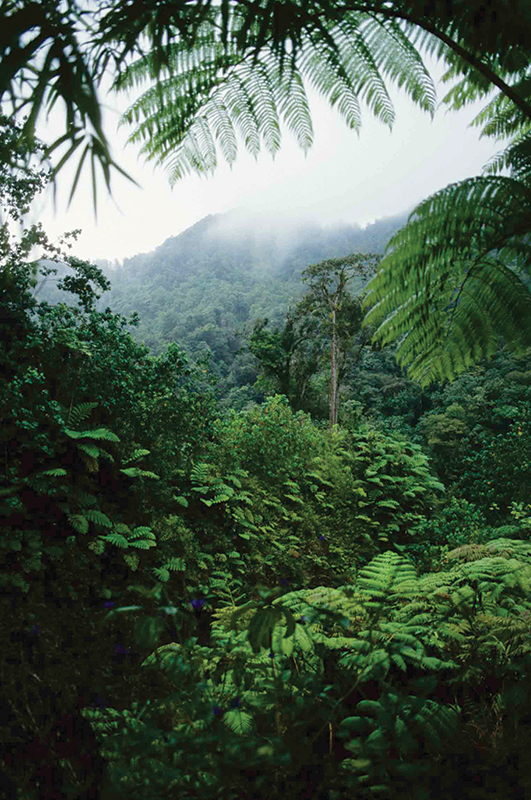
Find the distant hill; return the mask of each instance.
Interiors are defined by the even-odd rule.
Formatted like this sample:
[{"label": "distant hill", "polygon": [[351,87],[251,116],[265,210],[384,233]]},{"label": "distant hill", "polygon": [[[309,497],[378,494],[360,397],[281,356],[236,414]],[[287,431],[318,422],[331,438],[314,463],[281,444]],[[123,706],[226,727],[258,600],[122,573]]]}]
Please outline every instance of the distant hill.
[{"label": "distant hill", "polygon": [[[126,259],[121,267],[113,270],[109,262],[97,262],[112,281],[112,289],[100,300],[100,305],[127,316],[137,311],[142,324],[131,331],[135,338],[146,343],[155,355],[162,352],[170,341],[179,342],[193,358],[209,350],[222,393],[254,382],[254,359],[249,353],[238,353],[245,341],[245,335],[257,319],[265,317],[280,325],[290,303],[299,299],[303,291],[300,276],[303,269],[324,259],[360,252],[383,253],[388,240],[406,222],[407,214],[379,220],[364,228],[357,225],[322,226],[306,221],[293,221],[277,216],[235,210],[222,214],[208,216],[177,236],[168,239],[153,251]],[[41,299],[55,299],[51,281],[41,292]]]},{"label": "distant hill", "polygon": [[313,222],[288,220],[272,214],[247,213],[241,209],[216,215],[209,215],[179,235],[168,239],[151,253],[138,255],[124,261],[123,268],[129,276],[152,275],[158,280],[167,277],[177,279],[197,272],[198,268],[210,267],[222,277],[229,263],[241,270],[260,274],[266,273],[285,279],[297,274],[309,264],[331,257],[346,255],[355,251],[382,252],[392,234],[406,222],[407,214],[380,220],[364,228],[357,225],[320,226]]}]

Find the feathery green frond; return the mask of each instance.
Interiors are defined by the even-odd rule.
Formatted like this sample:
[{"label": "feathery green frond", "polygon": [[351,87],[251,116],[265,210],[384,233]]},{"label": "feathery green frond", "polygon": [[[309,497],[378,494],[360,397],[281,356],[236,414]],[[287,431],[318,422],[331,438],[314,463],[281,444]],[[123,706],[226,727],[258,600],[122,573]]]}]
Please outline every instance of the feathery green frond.
[{"label": "feathery green frond", "polygon": [[90,416],[93,410],[98,406],[98,402],[86,402],[67,408],[62,406],[60,407],[61,415],[67,425],[79,426],[81,422],[86,421]]},{"label": "feathery green frond", "polygon": [[451,185],[420,204],[405,227],[392,239],[377,274],[368,285],[365,306],[370,308],[363,324],[377,326],[374,339],[384,344],[398,342],[397,361],[408,369],[409,375],[425,385],[437,380],[453,379],[479,359],[493,355],[501,336],[515,351],[531,345],[531,296],[525,277],[531,264],[531,248],[527,235],[530,229],[531,191],[522,181],[504,177],[479,177]]},{"label": "feathery green frond", "polygon": [[128,459],[124,460],[123,463],[127,464],[131,462],[145,457],[145,456],[150,454],[150,450],[144,449],[137,449],[130,455]]},{"label": "feathery green frond", "polygon": [[254,727],[254,720],[251,715],[239,709],[233,709],[226,712],[223,716],[223,721],[231,731],[242,735],[250,733]]},{"label": "feathery green frond", "polygon": [[123,548],[128,548],[129,544],[128,540],[122,535],[118,533],[111,533],[104,536],[99,537],[102,542],[108,542],[118,547]]},{"label": "feathery green frond", "polygon": [[62,468],[53,468],[46,470],[39,473],[39,476],[62,477],[67,475],[67,471]]},{"label": "feathery green frond", "polygon": [[80,514],[68,515],[69,521],[74,529],[78,532],[82,534],[86,534],[89,529],[89,523],[88,519],[84,516]]},{"label": "feathery green frond", "polygon": [[101,527],[106,527],[111,528],[113,524],[109,518],[102,512],[98,510],[94,509],[88,509],[84,511],[84,515],[86,519]]},{"label": "feathery green frond", "polygon": [[77,448],[83,453],[92,459],[97,459],[101,454],[102,456],[102,451],[95,445],[91,443],[81,443],[77,442]]},{"label": "feathery green frond", "polygon": [[398,592],[401,586],[416,581],[416,570],[412,563],[405,558],[393,552],[387,552],[378,555],[360,571],[357,583],[363,594],[376,600],[388,597],[391,591]]},{"label": "feathery green frond", "polygon": [[156,474],[151,471],[145,470],[135,467],[130,467],[128,468],[120,469],[120,473],[121,472],[129,477],[144,477],[156,480],[160,480],[160,476]]},{"label": "feathery green frond", "polygon": [[88,438],[89,439],[102,440],[114,442],[120,442],[119,437],[111,431],[105,428],[96,429],[81,431],[77,431],[69,429],[65,429],[63,432],[71,438],[76,439]]},{"label": "feathery green frond", "polygon": [[[152,84],[125,112],[121,123],[134,126],[130,141],[142,144],[142,154],[168,168],[171,181],[175,182],[189,172],[210,173],[217,167],[219,152],[230,165],[236,159],[239,140],[255,158],[263,146],[272,156],[280,149],[282,124],[293,134],[302,150],[307,150],[313,143],[313,130],[305,86],[311,86],[336,108],[350,128],[358,130],[361,124],[361,102],[365,103],[378,120],[391,127],[394,120],[394,110],[385,80],[402,87],[424,110],[433,113],[435,106],[434,86],[418,52],[395,20],[377,21],[367,13],[350,13],[334,23],[324,23],[321,30],[301,31],[300,44],[287,67],[279,53],[266,42],[245,55],[233,42],[224,46],[209,24],[203,27],[192,48],[188,42],[174,42],[166,48],[166,64],[159,69],[155,64],[156,53],[143,56],[123,70],[117,85],[120,89]],[[231,10],[236,20],[246,12],[235,5]]]}]

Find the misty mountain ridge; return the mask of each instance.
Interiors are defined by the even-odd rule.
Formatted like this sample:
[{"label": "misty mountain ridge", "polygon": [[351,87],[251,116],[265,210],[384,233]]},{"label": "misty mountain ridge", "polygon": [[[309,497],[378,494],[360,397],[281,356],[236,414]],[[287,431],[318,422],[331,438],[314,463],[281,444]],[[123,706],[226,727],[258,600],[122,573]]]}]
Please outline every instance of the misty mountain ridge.
[{"label": "misty mountain ridge", "polygon": [[267,274],[282,279],[289,279],[310,264],[328,258],[344,256],[357,251],[383,253],[388,240],[406,221],[409,212],[382,219],[363,227],[357,224],[323,225],[314,220],[288,218],[283,214],[252,212],[242,209],[234,209],[224,213],[207,216],[183,232],[167,239],[153,251],[126,258],[118,269],[112,269],[110,263],[104,260],[96,261],[114,282],[118,274],[131,277],[150,276],[156,279],[157,273],[166,273],[170,265],[175,276],[183,277],[198,269],[208,268],[221,277],[231,271],[230,266],[237,266],[239,272],[253,274],[257,277]]},{"label": "misty mountain ridge", "polygon": [[[154,356],[163,353],[169,343],[174,342],[183,347],[193,360],[208,354],[220,394],[229,404],[240,407],[255,399],[251,388],[257,376],[257,361],[247,349],[247,339],[257,321],[267,318],[272,326],[282,327],[288,308],[300,300],[305,290],[300,274],[308,265],[357,252],[382,254],[391,236],[406,223],[408,213],[378,220],[364,228],[355,224],[321,225],[314,221],[287,218],[279,214],[259,214],[237,209],[226,213],[207,216],[180,234],[169,238],[153,251],[127,258],[119,268],[104,259],[96,262],[111,281],[112,288],[97,302],[100,310],[110,307],[112,311],[128,317],[136,311],[141,323],[130,330],[134,338],[146,344]],[[49,280],[39,289],[40,299],[55,302],[76,300],[56,291],[56,281]],[[352,280],[351,289],[354,293],[361,291],[367,281],[360,278]]]}]

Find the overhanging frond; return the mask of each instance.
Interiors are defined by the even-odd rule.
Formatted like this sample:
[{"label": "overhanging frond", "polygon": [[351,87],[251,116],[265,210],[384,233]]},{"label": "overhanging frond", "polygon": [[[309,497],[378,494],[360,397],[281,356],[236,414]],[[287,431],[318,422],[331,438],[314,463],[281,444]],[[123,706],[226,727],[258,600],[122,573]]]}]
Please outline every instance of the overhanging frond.
[{"label": "overhanging frond", "polygon": [[368,285],[365,306],[369,310],[363,324],[377,326],[374,338],[382,344],[398,343],[397,359],[408,371],[409,375],[424,385],[436,381],[451,380],[480,359],[494,354],[500,337],[516,350],[531,345],[531,294],[526,280],[531,268],[531,192],[523,182],[503,177],[481,177],[452,185],[424,201],[413,213],[408,223],[391,241],[378,273]]},{"label": "overhanging frond", "polygon": [[[123,116],[122,123],[134,127],[129,141],[142,144],[142,154],[169,169],[172,183],[188,172],[209,173],[217,167],[219,154],[230,164],[236,159],[239,140],[254,157],[264,148],[273,156],[280,148],[282,124],[286,126],[305,152],[313,143],[313,131],[306,89],[309,85],[323,96],[342,116],[349,127],[358,130],[361,124],[361,103],[365,103],[377,119],[390,127],[395,117],[386,81],[394,83],[405,90],[418,105],[433,114],[435,106],[435,88],[418,52],[395,20],[377,20],[366,13],[349,13],[339,20],[301,31],[296,50],[289,62],[268,42],[258,42],[244,54],[237,47],[238,8],[234,7],[232,17],[236,38],[227,43],[211,24],[201,29],[194,43],[174,42],[165,48],[166,61],[163,67],[153,53],[141,57],[123,71],[116,85],[118,89],[149,85]],[[245,35],[252,40],[252,30]]]}]

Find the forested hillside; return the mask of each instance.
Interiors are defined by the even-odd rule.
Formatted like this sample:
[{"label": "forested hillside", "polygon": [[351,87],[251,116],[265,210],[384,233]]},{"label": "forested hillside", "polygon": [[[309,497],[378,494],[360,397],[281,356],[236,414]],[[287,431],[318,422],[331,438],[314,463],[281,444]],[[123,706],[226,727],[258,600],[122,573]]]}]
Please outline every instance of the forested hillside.
[{"label": "forested hillside", "polygon": [[[211,353],[211,370],[216,379],[219,396],[232,406],[239,407],[262,396],[251,388],[257,377],[256,361],[247,350],[247,341],[256,320],[268,318],[274,326],[282,324],[288,307],[295,304],[302,297],[301,271],[309,265],[330,257],[343,256],[355,251],[383,253],[387,242],[406,220],[406,214],[375,222],[363,229],[358,226],[319,227],[316,223],[290,222],[275,216],[235,211],[208,217],[176,237],[170,238],[152,252],[125,259],[121,267],[113,269],[108,262],[98,262],[111,282],[111,289],[100,302],[99,307],[110,306],[114,312],[127,316],[138,312],[140,325],[132,330],[135,340],[145,342],[155,356],[162,353],[169,342],[176,342],[194,359]],[[52,280],[36,290],[40,299],[56,302],[60,299]]]},{"label": "forested hillside", "polygon": [[[1,1],[0,57],[0,134],[0,637],[0,795],[7,800],[501,800],[531,798],[531,162],[531,19],[528,2],[486,4],[478,0],[344,4],[333,0],[200,3],[187,0],[97,3]],[[476,120],[484,135],[507,140],[485,174],[448,186],[419,205],[408,219],[382,220],[364,231],[212,217],[111,273],[74,256],[75,232],[53,244],[39,224],[26,224],[32,201],[74,161],[72,197],[82,181],[110,187],[116,164],[102,125],[101,84],[141,90],[122,122],[132,127],[131,140],[177,180],[186,172],[210,173],[222,158],[232,164],[240,144],[253,154],[278,151],[284,124],[306,150],[314,136],[305,87],[315,86],[353,130],[361,126],[361,100],[379,121],[392,126],[394,110],[387,87],[401,88],[424,112],[435,110],[434,84],[422,59],[436,53],[453,85],[443,102],[455,109],[482,99],[486,104]],[[38,138],[43,113],[61,107],[65,131],[48,144]]]}]

